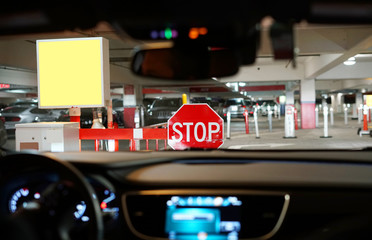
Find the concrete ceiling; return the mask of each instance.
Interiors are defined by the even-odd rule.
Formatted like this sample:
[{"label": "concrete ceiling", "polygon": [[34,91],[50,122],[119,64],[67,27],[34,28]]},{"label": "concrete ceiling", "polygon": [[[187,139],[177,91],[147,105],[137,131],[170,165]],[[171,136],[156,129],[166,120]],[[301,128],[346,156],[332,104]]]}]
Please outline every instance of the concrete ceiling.
[{"label": "concrete ceiling", "polygon": [[[335,92],[347,89],[361,89],[372,90],[372,25],[349,26],[331,25],[312,25],[305,23],[295,25],[295,45],[297,49],[296,68],[291,61],[274,61],[270,40],[268,36],[268,28],[270,20],[266,20],[262,26],[261,36],[257,59],[254,65],[242,66],[236,76],[221,78],[217,80],[207,80],[190,83],[194,86],[201,85],[223,85],[229,82],[244,82],[248,85],[279,85],[284,84],[288,87],[296,89],[300,81],[304,79],[315,79],[317,91],[326,92]],[[111,26],[104,22],[89,31],[68,31],[45,34],[34,34],[0,37],[0,83],[13,84],[12,87],[25,87],[36,88],[37,84],[36,69],[36,40],[43,39],[100,36],[110,40],[110,74],[112,87],[128,84],[138,84],[145,87],[155,87],[167,89],[180,87],[176,85],[185,85],[185,82],[157,81],[146,79],[133,75],[130,70],[130,59],[136,46],[147,43],[132,39],[124,34],[118,35]],[[356,56],[356,64],[352,66],[347,66],[342,63],[352,56]],[[10,93],[0,92],[0,97],[9,97]]]}]

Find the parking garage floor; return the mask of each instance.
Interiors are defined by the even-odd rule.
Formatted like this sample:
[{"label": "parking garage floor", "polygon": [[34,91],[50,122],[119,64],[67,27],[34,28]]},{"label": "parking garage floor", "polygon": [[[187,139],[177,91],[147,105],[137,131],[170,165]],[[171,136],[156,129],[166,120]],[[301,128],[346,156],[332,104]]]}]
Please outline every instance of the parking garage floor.
[{"label": "parking garage floor", "polygon": [[[295,130],[295,138],[284,138],[284,115],[281,119],[273,118],[272,125],[272,130],[270,133],[268,118],[262,116],[258,118],[258,136],[255,130],[254,122],[252,117],[249,122],[249,134],[245,134],[245,125],[243,119],[232,119],[231,124],[231,130],[230,139],[226,139],[228,135],[226,131],[227,127],[225,121],[225,140],[221,148],[226,149],[273,149],[271,150],[280,149],[359,149],[368,147],[372,147],[372,137],[369,135],[358,135],[358,129],[363,127],[363,122],[359,123],[358,120],[353,120],[350,115],[345,125],[344,113],[334,114],[334,124],[330,125],[330,120],[328,120],[328,135],[331,138],[323,138],[324,134],[323,116],[319,116],[319,123],[317,128],[313,129],[301,129],[301,121],[298,122],[299,130]],[[88,141],[86,140],[82,142],[82,151],[94,150],[94,141]],[[15,141],[14,136],[10,136],[3,148],[15,150]],[[119,141],[119,151],[125,151],[129,150],[129,140]],[[159,140],[159,149],[164,150],[164,143]],[[155,142],[151,141],[149,149],[155,149]],[[141,149],[145,149],[146,142],[141,140]],[[368,123],[370,124],[372,130],[372,123]],[[171,149],[168,145],[167,149]]]},{"label": "parking garage floor", "polygon": [[271,133],[269,130],[269,124],[267,118],[259,118],[258,126],[259,138],[256,138],[257,135],[255,129],[254,123],[251,119],[249,123],[250,130],[248,135],[245,132],[245,128],[243,120],[233,120],[232,124],[231,139],[226,139],[221,148],[236,149],[358,149],[368,147],[372,147],[372,137],[369,135],[358,135],[358,129],[363,127],[363,122],[359,123],[358,120],[352,120],[350,116],[347,119],[347,124],[345,124],[344,113],[334,114],[334,123],[332,126],[328,117],[328,134],[329,138],[324,138],[324,120],[322,116],[319,116],[318,127],[314,129],[300,129],[301,121],[298,122],[299,130],[295,130],[295,138],[284,138],[285,134],[284,129],[284,117],[273,119],[272,128]]}]

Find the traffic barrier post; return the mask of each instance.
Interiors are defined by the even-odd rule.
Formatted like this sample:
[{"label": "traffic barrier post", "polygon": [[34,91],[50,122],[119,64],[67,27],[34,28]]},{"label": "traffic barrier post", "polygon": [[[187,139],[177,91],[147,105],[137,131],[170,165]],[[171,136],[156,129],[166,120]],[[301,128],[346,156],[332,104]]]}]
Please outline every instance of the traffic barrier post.
[{"label": "traffic barrier post", "polygon": [[318,127],[319,125],[319,110],[317,106],[315,109],[315,126]]},{"label": "traffic barrier post", "polygon": [[328,135],[328,108],[326,105],[323,109],[324,123],[324,135],[320,137],[323,138],[330,138],[332,137]]},{"label": "traffic barrier post", "polygon": [[231,135],[231,125],[230,127],[231,121],[231,114],[229,110],[227,113],[227,139],[230,139]]},{"label": "traffic barrier post", "polygon": [[269,105],[267,108],[268,112],[268,116],[269,126],[269,131],[272,132],[272,113],[273,113]]},{"label": "traffic barrier post", "polygon": [[369,109],[367,105],[364,105],[363,110],[363,127],[361,130],[359,127],[358,132],[358,133],[360,136],[365,135],[371,135],[371,133],[372,132],[368,131],[368,121],[367,117]]},{"label": "traffic barrier post", "polygon": [[346,106],[344,109],[344,122],[346,126],[348,123],[348,109]]},{"label": "traffic barrier post", "polygon": [[333,126],[334,124],[334,110],[331,106],[330,111],[330,125]]},{"label": "traffic barrier post", "polygon": [[259,133],[258,122],[257,111],[257,107],[254,112],[254,117],[255,127],[256,135],[256,139],[260,138]]},{"label": "traffic barrier post", "polygon": [[243,115],[245,119],[245,124],[246,134],[249,134],[249,113],[247,109],[245,109]]},{"label": "traffic barrier post", "polygon": [[295,130],[298,130],[298,117],[297,110],[298,109],[294,108],[294,116]]}]

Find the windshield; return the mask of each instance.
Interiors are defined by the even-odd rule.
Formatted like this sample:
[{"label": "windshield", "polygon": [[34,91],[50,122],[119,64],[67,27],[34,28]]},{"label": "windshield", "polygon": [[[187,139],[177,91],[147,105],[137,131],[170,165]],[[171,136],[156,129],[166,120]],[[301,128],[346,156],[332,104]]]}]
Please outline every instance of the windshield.
[{"label": "windshield", "polygon": [[[361,24],[346,20],[340,24],[311,22],[311,18],[292,16],[296,20],[289,24],[276,15],[271,17],[268,10],[263,17],[260,12],[249,21],[238,14],[235,20],[227,21],[222,24],[213,17],[212,23],[208,20],[209,14],[203,14],[203,25],[194,25],[184,19],[160,28],[155,21],[152,26],[138,27],[126,18],[118,20],[119,32],[116,25],[106,21],[99,21],[86,29],[58,29],[51,34],[43,33],[4,35],[0,40],[0,115],[7,140],[2,147],[14,151],[17,147],[16,131],[22,132],[25,124],[47,123],[52,130],[56,126],[68,127],[65,123],[73,122],[78,123],[79,134],[75,136],[81,143],[81,151],[95,150],[96,139],[100,141],[101,150],[109,150],[110,136],[126,136],[123,129],[132,131],[130,136],[122,139],[110,139],[118,142],[118,151],[143,150],[150,144],[149,150],[217,149],[252,150],[334,149],[361,149],[372,146],[372,39],[372,26],[369,22]],[[64,63],[59,61],[67,50],[60,48],[57,53],[45,47],[63,39],[98,40],[107,62],[93,61],[95,55],[88,55],[82,60],[77,57],[69,59],[70,64],[62,69],[54,68],[53,62]],[[80,83],[79,79],[68,82],[75,74],[63,75],[73,69],[83,69],[82,62],[90,64],[86,67],[90,82]],[[185,79],[153,78],[138,75],[152,69],[158,73],[166,72]],[[91,136],[90,128],[117,129],[117,133],[103,132],[94,139],[87,139]],[[164,55],[150,54],[153,42],[162,43],[155,48],[163,48]],[[39,108],[26,116],[20,114],[25,110],[39,104]],[[200,69],[216,76],[192,74],[194,68]],[[75,95],[84,100],[82,104],[73,102]],[[240,69],[236,74],[227,70],[234,69],[237,63]],[[181,108],[186,105],[196,105],[190,111]],[[183,144],[180,149],[173,145],[172,141]],[[70,53],[89,45],[84,43]],[[49,92],[43,89],[58,86]],[[146,60],[146,65],[141,65],[141,58]],[[99,95],[98,103],[92,98]],[[54,102],[54,96],[58,96],[58,103]],[[47,57],[56,57],[52,60],[43,59]],[[199,80],[197,76],[209,76]],[[233,75],[225,76],[226,71]],[[136,147],[130,144],[137,141]],[[70,141],[63,138],[59,141]],[[43,80],[52,78],[57,80]]]}]

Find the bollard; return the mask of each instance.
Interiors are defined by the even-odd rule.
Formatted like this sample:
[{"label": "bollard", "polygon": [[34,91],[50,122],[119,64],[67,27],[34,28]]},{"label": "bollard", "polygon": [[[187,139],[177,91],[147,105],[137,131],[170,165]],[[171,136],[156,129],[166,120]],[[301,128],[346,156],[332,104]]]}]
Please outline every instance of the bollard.
[{"label": "bollard", "polygon": [[[140,113],[138,105],[135,110],[134,119],[135,127],[136,129],[140,127]],[[136,139],[135,141],[134,139],[135,145],[135,150],[138,151],[140,150],[140,140]]]},{"label": "bollard", "polygon": [[330,109],[330,125],[333,126],[334,124],[334,111],[332,107]]},{"label": "bollard", "polygon": [[188,100],[187,102],[187,94],[182,94],[182,102],[183,104],[187,104]]},{"label": "bollard", "polygon": [[231,135],[231,125],[230,127],[231,121],[231,114],[229,110],[227,113],[227,139],[230,139]]},{"label": "bollard", "polygon": [[268,106],[268,115],[269,127],[269,131],[272,132],[272,113],[273,113],[270,108],[270,106]]},{"label": "bollard", "polygon": [[297,110],[298,109],[294,108],[294,116],[295,130],[298,130],[298,119]]},{"label": "bollard", "polygon": [[245,119],[245,122],[246,134],[249,134],[249,113],[247,109],[245,109],[243,114]]},{"label": "bollard", "polygon": [[277,118],[278,118],[278,108],[276,104],[274,107],[274,117]]},{"label": "bollard", "polygon": [[364,131],[368,131],[368,118],[367,120],[368,116],[368,106],[366,105],[364,105],[363,112],[363,129]]},{"label": "bollard", "polygon": [[140,108],[140,124],[141,122],[140,126],[143,127],[145,126],[145,110],[144,106],[141,105]]},{"label": "bollard", "polygon": [[256,133],[256,139],[259,139],[260,138],[259,133],[258,124],[257,109],[255,109],[254,114],[255,129]]},{"label": "bollard", "polygon": [[363,110],[363,129],[359,128],[358,131],[358,135],[362,136],[363,135],[370,135],[371,133],[372,132],[368,131],[368,122],[367,118],[368,112],[369,109],[367,105],[364,105]]},{"label": "bollard", "polygon": [[344,117],[345,125],[349,124],[348,123],[348,109],[346,106],[344,109]]},{"label": "bollard", "polygon": [[317,106],[315,109],[315,126],[318,127],[319,123],[319,111]]},{"label": "bollard", "polygon": [[325,105],[323,109],[324,123],[324,135],[320,137],[323,138],[330,138],[332,137],[328,135],[328,107],[326,106]]}]

